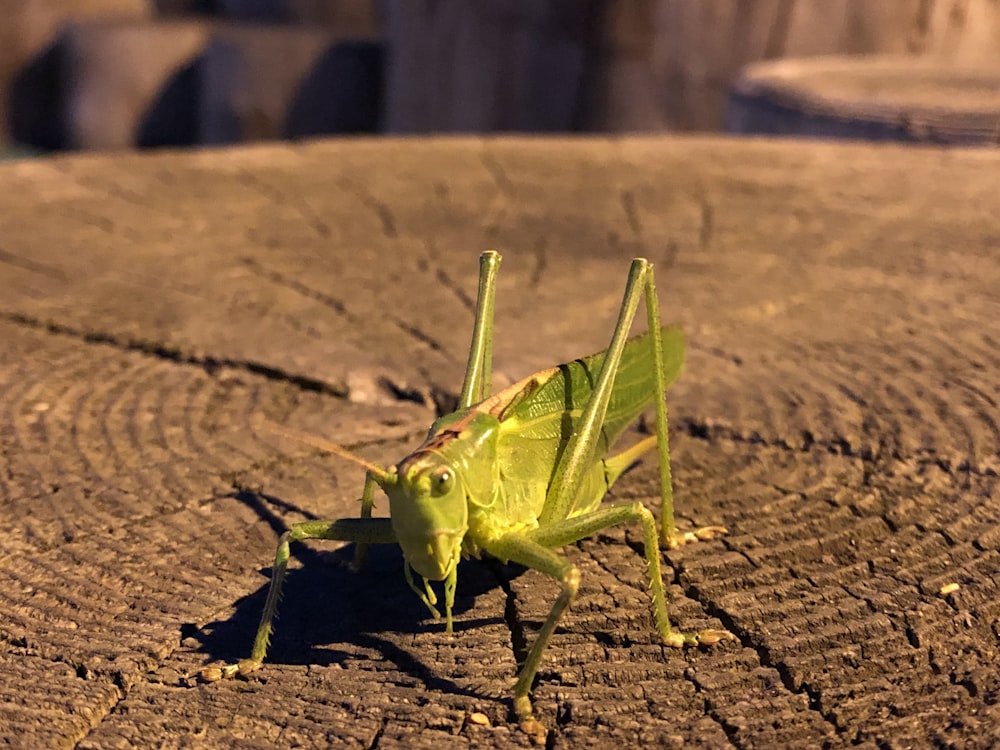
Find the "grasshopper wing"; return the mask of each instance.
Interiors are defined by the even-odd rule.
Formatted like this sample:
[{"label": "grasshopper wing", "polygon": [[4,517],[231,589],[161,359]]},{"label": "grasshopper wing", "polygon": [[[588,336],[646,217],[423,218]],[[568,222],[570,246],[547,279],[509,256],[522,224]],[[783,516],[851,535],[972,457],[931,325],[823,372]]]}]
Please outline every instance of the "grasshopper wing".
[{"label": "grasshopper wing", "polygon": [[[522,486],[517,494],[534,499],[530,504],[538,508],[568,442],[588,400],[605,358],[604,351],[535,374],[495,394],[482,403],[481,407],[494,414],[500,421],[500,451],[501,471],[508,483]],[[656,388],[652,338],[647,334],[629,340],[622,355],[596,453],[601,458],[628,427],[654,399]],[[665,380],[668,387],[679,375],[684,361],[685,343],[682,332],[675,325],[661,328]]]}]

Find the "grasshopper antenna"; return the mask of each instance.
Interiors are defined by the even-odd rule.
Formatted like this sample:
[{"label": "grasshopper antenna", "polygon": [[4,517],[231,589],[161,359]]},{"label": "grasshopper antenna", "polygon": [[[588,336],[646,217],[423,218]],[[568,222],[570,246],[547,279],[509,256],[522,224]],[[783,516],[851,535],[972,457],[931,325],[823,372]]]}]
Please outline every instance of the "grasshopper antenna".
[{"label": "grasshopper antenna", "polygon": [[297,442],[305,444],[324,452],[332,454],[356,464],[366,469],[380,485],[393,482],[394,476],[392,472],[355,454],[339,444],[324,439],[317,436],[292,430],[266,420],[262,423],[269,431]]}]

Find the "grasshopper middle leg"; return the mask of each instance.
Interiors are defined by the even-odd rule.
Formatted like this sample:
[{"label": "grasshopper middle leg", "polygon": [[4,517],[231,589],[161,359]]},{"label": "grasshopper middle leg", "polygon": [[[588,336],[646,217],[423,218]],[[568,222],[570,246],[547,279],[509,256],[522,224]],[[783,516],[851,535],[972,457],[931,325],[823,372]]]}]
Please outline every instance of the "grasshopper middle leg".
[{"label": "grasshopper middle leg", "polygon": [[503,560],[510,560],[550,575],[561,583],[562,590],[543,625],[521,668],[514,692],[514,706],[519,720],[530,734],[537,729],[529,696],[543,653],[563,613],[576,596],[580,578],[579,570],[567,559],[552,549],[576,542],[606,528],[635,520],[642,522],[644,541],[644,554],[648,567],[648,575],[655,624],[665,644],[674,647],[701,644],[713,644],[733,636],[726,630],[706,629],[696,633],[684,633],[673,630],[668,615],[660,562],[659,532],[653,514],[640,501],[612,505],[532,531],[507,534],[486,548],[491,554]]}]

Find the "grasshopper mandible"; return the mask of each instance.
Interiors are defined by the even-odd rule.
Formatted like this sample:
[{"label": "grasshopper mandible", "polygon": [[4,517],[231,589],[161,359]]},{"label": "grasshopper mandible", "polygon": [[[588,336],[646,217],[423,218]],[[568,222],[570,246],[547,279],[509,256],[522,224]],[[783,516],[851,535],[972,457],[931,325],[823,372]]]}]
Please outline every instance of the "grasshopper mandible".
[{"label": "grasshopper mandible", "polygon": [[[366,467],[360,518],[297,522],[280,537],[265,607],[249,658],[232,665],[205,668],[201,676],[208,682],[258,670],[266,653],[289,556],[289,543],[310,538],[356,542],[355,563],[360,566],[367,543],[397,543],[403,550],[405,579],[435,617],[440,617],[431,581],[444,581],[444,609],[447,632],[451,632],[459,558],[485,554],[544,572],[559,582],[562,589],[521,666],[514,689],[514,709],[523,730],[537,737],[544,729],[535,718],[529,696],[542,657],[559,620],[577,592],[581,574],[568,559],[554,551],[608,527],[635,520],[642,524],[654,621],[665,645],[711,644],[733,636],[726,630],[707,629],[697,633],[678,633],[670,625],[660,564],[660,541],[670,547],[727,532],[716,525],[682,533],[675,529],[664,392],[680,373],[685,347],[682,333],[675,327],[661,327],[652,265],[644,259],[633,259],[617,323],[609,347],[603,352],[539,372],[498,392],[491,393],[493,309],[500,254],[490,250],[481,255],[478,297],[471,348],[458,410],[436,420],[423,444],[389,469],[364,461],[332,443],[308,441]],[[615,480],[655,444],[659,461],[662,507],[660,529],[649,509],[639,501],[600,505]],[[616,455],[606,456],[613,443],[652,401],[656,408],[655,433]],[[649,332],[631,340],[627,337],[641,298],[645,297]],[[390,518],[372,518],[376,486],[389,497]],[[423,579],[422,587],[414,581],[413,571]]]}]

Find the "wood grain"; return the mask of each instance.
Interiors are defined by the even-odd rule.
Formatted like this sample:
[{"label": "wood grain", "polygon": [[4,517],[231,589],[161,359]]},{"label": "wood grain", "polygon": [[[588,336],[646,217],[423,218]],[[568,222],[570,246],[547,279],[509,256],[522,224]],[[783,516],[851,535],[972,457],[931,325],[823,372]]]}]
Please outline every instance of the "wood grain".
[{"label": "wood grain", "polygon": [[990,146],[1000,141],[1000,69],[995,64],[961,67],[932,58],[869,55],[864,57],[832,56],[758,63],[747,66],[733,86],[727,121],[728,132],[946,144]]},{"label": "wood grain", "polygon": [[[728,627],[739,640],[708,650],[677,652],[659,646],[648,609],[637,528],[612,529],[565,551],[584,573],[579,599],[562,622],[540,671],[534,698],[552,747],[657,746],[990,746],[1000,739],[998,707],[1000,391],[1000,199],[994,185],[1000,154],[988,151],[705,138],[346,140],[191,153],[81,155],[0,166],[0,524],[0,737],[23,747],[518,747],[532,744],[511,722],[509,697],[517,662],[558,590],[543,576],[477,560],[461,566],[455,638],[430,622],[401,577],[399,551],[380,549],[360,576],[345,570],[350,550],[315,544],[296,550],[270,661],[252,680],[191,687],[187,678],[208,661],[244,656],[261,609],[275,536],[297,519],[355,514],[361,478],[353,467],[267,432],[264,419],[340,441],[381,462],[399,460],[461,387],[479,250],[504,252],[497,301],[496,365],[500,382],[603,347],[609,337],[630,257],[643,254],[655,262],[664,316],[687,329],[691,351],[685,374],[669,394],[680,523],[725,524],[730,536],[665,554],[672,618],[680,628]],[[656,501],[656,468],[646,463],[622,480],[616,496]]]}]

